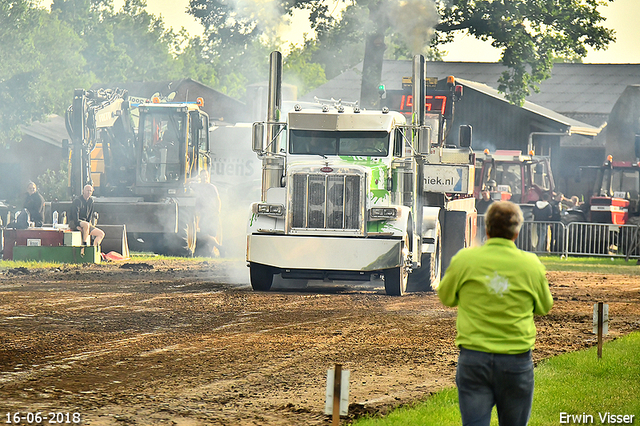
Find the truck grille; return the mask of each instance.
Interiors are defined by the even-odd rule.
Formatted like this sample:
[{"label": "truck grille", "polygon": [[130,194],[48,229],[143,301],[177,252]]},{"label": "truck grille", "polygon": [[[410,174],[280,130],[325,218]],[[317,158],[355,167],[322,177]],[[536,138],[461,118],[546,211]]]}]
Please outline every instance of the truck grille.
[{"label": "truck grille", "polygon": [[300,174],[293,175],[292,198],[292,228],[315,229],[343,229],[356,230],[361,228],[362,219],[360,175],[314,174]]}]

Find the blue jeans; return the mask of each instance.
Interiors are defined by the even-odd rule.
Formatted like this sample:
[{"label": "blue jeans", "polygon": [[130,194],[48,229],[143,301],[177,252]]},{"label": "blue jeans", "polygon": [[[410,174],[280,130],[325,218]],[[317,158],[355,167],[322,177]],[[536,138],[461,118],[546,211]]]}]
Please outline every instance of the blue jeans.
[{"label": "blue jeans", "polygon": [[516,355],[495,354],[469,350],[461,348],[457,366],[456,382],[458,390],[459,403],[463,426],[489,426],[493,405],[497,407],[499,423],[502,426],[526,426],[530,416],[533,397],[534,381],[533,365],[531,351]]}]

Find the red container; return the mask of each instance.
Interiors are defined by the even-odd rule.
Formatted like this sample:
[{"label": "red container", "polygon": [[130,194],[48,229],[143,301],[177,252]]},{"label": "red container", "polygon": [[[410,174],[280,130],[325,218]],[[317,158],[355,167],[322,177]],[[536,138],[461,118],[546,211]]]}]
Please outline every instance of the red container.
[{"label": "red container", "polygon": [[6,260],[13,260],[13,246],[20,246],[34,245],[47,246],[64,246],[64,231],[56,229],[46,229],[39,228],[35,229],[26,229],[22,230],[10,229],[3,229],[4,242],[3,259]]}]

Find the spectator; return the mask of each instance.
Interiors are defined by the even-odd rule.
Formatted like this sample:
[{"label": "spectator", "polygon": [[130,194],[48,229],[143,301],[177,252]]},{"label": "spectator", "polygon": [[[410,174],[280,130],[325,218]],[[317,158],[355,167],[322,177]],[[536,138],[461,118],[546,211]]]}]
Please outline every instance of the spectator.
[{"label": "spectator", "polygon": [[24,207],[29,213],[30,221],[33,222],[35,227],[42,227],[43,225],[45,208],[45,201],[43,197],[37,190],[36,184],[33,182],[29,182],[27,186],[27,196],[24,203]]},{"label": "spectator", "polygon": [[480,199],[476,201],[476,209],[478,214],[480,215],[484,215],[489,206],[494,202],[491,198],[489,189],[485,188],[484,190],[483,188],[481,195],[481,199]]},{"label": "spectator", "polygon": [[554,195],[554,199],[550,201],[552,208],[552,216],[551,221],[558,222],[551,225],[551,230],[550,251],[555,252],[561,251],[564,234],[562,226],[560,223],[564,211],[567,209],[566,204],[569,200],[564,197],[563,193],[559,192]]},{"label": "spectator", "polygon": [[547,237],[549,233],[549,223],[552,219],[553,215],[553,211],[550,202],[550,195],[547,193],[542,193],[542,200],[537,201],[534,205],[533,210],[533,220],[536,222],[542,222],[533,225],[531,229],[531,242],[535,250],[539,252],[544,251],[548,251]]},{"label": "spectator", "polygon": [[578,197],[574,195],[570,199],[572,205],[570,206],[573,208],[580,206],[581,203],[580,202]]},{"label": "spectator", "polygon": [[99,247],[105,235],[103,231],[92,224],[93,212],[94,214],[93,207],[94,200],[92,194],[94,190],[92,185],[87,184],[83,189],[82,195],[75,198],[72,204],[70,214],[70,229],[75,230],[80,230],[82,233],[82,240],[84,245],[90,245],[90,236],[94,237],[93,245]]},{"label": "spectator", "polygon": [[514,243],[523,222],[523,216],[519,207],[513,203],[500,201],[492,204],[486,214],[487,241],[483,246],[463,249],[454,256],[437,290],[440,299],[445,306],[458,306],[456,345],[460,348],[456,376],[461,416],[463,425],[489,425],[493,406],[497,406],[499,425],[522,426],[527,424],[531,411],[534,383],[533,364],[531,354],[536,334],[534,314],[544,315],[551,309],[553,302],[543,266],[536,255],[519,250]]},{"label": "spectator", "polygon": [[561,192],[559,192],[554,194],[553,198],[550,202],[552,209],[552,216],[551,221],[561,221],[562,211],[566,209],[564,204],[567,200]]},{"label": "spectator", "polygon": [[199,230],[198,239],[198,245],[205,248],[197,250],[205,256],[215,256],[221,249],[221,225],[220,221],[221,203],[218,190],[210,181],[210,176],[207,170],[202,170],[199,175],[199,183],[191,184],[194,190],[196,201],[196,210],[198,217],[198,226]]}]

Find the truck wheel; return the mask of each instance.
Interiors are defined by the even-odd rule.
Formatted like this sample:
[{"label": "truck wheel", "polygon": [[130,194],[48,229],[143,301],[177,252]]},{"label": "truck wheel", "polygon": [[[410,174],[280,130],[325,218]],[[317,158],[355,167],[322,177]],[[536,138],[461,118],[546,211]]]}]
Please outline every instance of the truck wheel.
[{"label": "truck wheel", "polygon": [[436,245],[434,253],[424,253],[421,257],[421,267],[413,271],[409,276],[409,287],[411,291],[431,291],[439,286],[441,275],[441,236],[438,228],[436,240]]},{"label": "truck wheel", "polygon": [[402,246],[400,263],[399,267],[387,269],[383,271],[386,294],[392,296],[402,296],[406,292],[408,281],[408,271],[405,265],[406,261],[406,256],[404,248],[408,246],[408,236],[405,236]]},{"label": "truck wheel", "polygon": [[256,291],[269,291],[271,287],[273,282],[274,272],[273,268],[268,266],[256,263],[250,263],[250,280],[252,288]]}]

